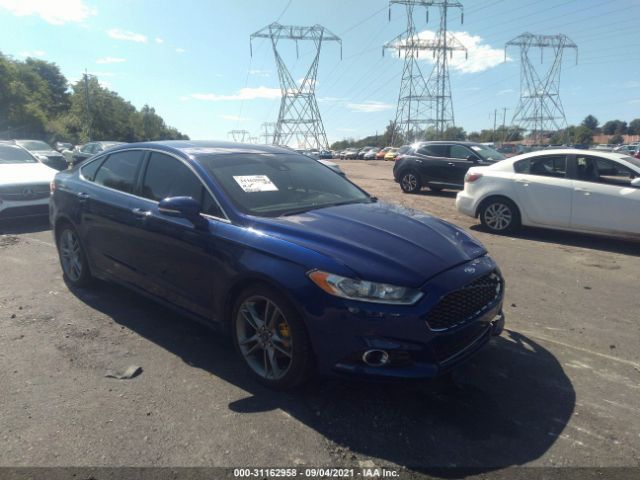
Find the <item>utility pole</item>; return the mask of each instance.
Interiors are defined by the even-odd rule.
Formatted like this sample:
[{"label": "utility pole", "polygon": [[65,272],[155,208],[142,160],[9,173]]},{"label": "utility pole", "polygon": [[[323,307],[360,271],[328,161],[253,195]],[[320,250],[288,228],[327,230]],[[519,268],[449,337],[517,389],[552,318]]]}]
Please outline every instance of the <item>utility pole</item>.
[{"label": "utility pole", "polygon": [[[295,139],[299,145],[304,144],[313,148],[328,149],[328,142],[315,96],[316,78],[322,43],[329,41],[334,41],[340,44],[342,58],[342,40],[324,27],[319,25],[308,26],[284,26],[275,22],[254,33],[250,37],[250,48],[252,52],[252,42],[254,38],[267,38],[271,40],[274,55],[277,63],[281,92],[281,101],[279,113],[273,137],[273,144],[286,145]],[[311,41],[315,46],[315,55],[305,76],[299,84],[294,80],[278,49],[278,41],[285,40],[295,40],[297,54],[299,41]]]},{"label": "utility pole", "polygon": [[[397,50],[399,57],[404,51],[404,64],[395,120],[396,128],[392,142],[396,144],[396,137],[401,134],[405,143],[424,138],[426,129],[432,125],[441,138],[447,128],[455,125],[449,77],[447,56],[451,57],[454,51],[463,51],[467,54],[466,48],[447,30],[448,10],[452,8],[458,8],[462,11],[463,6],[460,2],[451,0],[389,0],[389,20],[391,15],[392,4],[404,5],[406,10],[407,30],[383,46],[383,56],[386,49]],[[428,22],[429,7],[437,7],[440,11],[440,25],[434,39],[427,40],[419,37],[414,21],[414,11],[416,7],[425,7]],[[434,67],[426,82],[418,61],[420,51],[433,51]],[[461,22],[464,17],[461,12]]]},{"label": "utility pole", "polygon": [[230,137],[233,142],[242,143],[246,143],[244,142],[250,141],[250,132],[246,130],[232,130],[228,132],[228,136]]},{"label": "utility pole", "polygon": [[276,123],[272,122],[266,122],[261,125],[263,132],[261,135],[264,139],[264,144],[274,144],[274,134]]},{"label": "utility pole", "polygon": [[[520,87],[520,99],[513,116],[512,125],[521,127],[529,131],[531,138],[537,143],[541,143],[545,135],[553,131],[557,131],[567,126],[566,118],[559,94],[560,76],[563,53],[565,49],[574,49],[576,53],[576,65],[578,60],[577,54],[578,46],[565,35],[535,35],[527,32],[522,34],[505,44],[505,62],[507,48],[511,46],[519,47],[520,51],[521,72]],[[540,72],[534,66],[529,56],[529,52],[534,47],[540,48],[540,55],[542,64],[544,49],[551,49],[555,55],[553,61],[546,72]]]},{"label": "utility pole", "polygon": [[493,127],[492,141],[495,142],[496,134],[497,113],[497,107],[495,110],[494,108],[493,120],[494,118]]}]

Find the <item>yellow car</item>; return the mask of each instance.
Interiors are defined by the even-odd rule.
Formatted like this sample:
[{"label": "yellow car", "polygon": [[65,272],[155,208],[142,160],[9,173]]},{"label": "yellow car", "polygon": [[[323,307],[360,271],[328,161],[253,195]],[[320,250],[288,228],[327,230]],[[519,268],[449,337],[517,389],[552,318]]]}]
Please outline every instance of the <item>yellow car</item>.
[{"label": "yellow car", "polygon": [[399,149],[400,148],[392,148],[385,154],[384,159],[385,161],[394,160],[398,153]]},{"label": "yellow car", "polygon": [[392,147],[385,147],[376,154],[376,159],[379,160],[384,159],[385,155],[389,152],[388,151],[392,149]]}]

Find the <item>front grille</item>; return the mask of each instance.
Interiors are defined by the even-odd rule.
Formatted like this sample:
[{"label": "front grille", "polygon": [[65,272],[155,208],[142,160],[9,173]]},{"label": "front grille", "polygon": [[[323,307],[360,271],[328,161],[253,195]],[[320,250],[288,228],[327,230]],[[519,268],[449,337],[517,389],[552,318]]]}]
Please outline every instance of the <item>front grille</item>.
[{"label": "front grille", "polygon": [[429,327],[433,330],[444,330],[463,323],[479,315],[490,308],[496,299],[500,296],[502,289],[502,281],[496,273],[492,273],[479,278],[462,288],[444,296],[428,315],[426,320]]},{"label": "front grille", "polygon": [[8,219],[26,216],[43,216],[49,214],[49,206],[45,204],[46,205],[37,205],[27,206],[13,207],[2,210],[0,210],[0,220]]},{"label": "front grille", "polygon": [[7,201],[25,201],[41,199],[48,197],[50,194],[50,185],[45,183],[43,184],[29,184],[0,187],[0,199]]}]

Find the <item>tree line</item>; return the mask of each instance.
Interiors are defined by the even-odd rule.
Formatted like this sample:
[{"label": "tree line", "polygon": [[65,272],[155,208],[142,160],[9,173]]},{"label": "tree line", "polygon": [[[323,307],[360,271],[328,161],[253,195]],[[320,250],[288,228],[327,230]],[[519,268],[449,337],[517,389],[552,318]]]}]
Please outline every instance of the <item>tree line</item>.
[{"label": "tree line", "polygon": [[[607,121],[601,127],[597,117],[589,115],[578,125],[572,125],[556,132],[551,132],[545,135],[549,144],[579,144],[588,145],[592,144],[594,135],[610,135],[609,144],[618,144],[623,143],[623,135],[640,135],[640,117],[629,122],[618,120]],[[412,138],[418,138],[429,141],[433,140],[470,141],[484,143],[495,143],[516,142],[524,140],[524,129],[515,126],[499,126],[495,129],[484,129],[478,132],[467,133],[462,127],[449,127],[441,135],[434,128],[429,128],[420,135],[411,135]],[[394,123],[390,122],[382,135],[372,135],[357,140],[352,138],[334,142],[330,147],[335,150],[341,150],[347,148],[360,148],[366,146],[385,146],[390,145],[395,132],[396,145],[407,143],[406,139],[395,130]]]},{"label": "tree line", "polygon": [[185,139],[190,138],[173,127],[167,126],[163,118],[156,113],[153,107],[145,105],[139,110],[115,92],[103,87],[95,77],[88,77],[86,82],[82,78],[71,85],[56,64],[38,59],[30,58],[20,61],[0,53],[0,138],[27,138],[44,140],[51,143],[58,141],[79,144],[92,140],[108,140],[128,142],[160,140]]}]

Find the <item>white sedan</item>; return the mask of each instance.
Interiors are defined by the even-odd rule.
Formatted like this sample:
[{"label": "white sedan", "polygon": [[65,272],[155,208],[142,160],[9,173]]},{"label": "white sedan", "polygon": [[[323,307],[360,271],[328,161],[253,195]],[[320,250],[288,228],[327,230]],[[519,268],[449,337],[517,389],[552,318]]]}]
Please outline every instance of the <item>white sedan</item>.
[{"label": "white sedan", "polygon": [[48,207],[50,192],[50,183],[54,178],[57,171],[39,162],[33,155],[23,148],[14,144],[0,142],[0,219],[22,216],[39,215],[44,215],[48,213]]},{"label": "white sedan", "polygon": [[515,230],[522,225],[591,233],[630,236],[640,236],[640,160],[623,154],[566,149],[538,151],[513,157],[490,166],[470,168],[465,178],[464,190],[458,193],[456,203],[457,211],[479,219],[487,230],[496,233],[507,233]]}]

